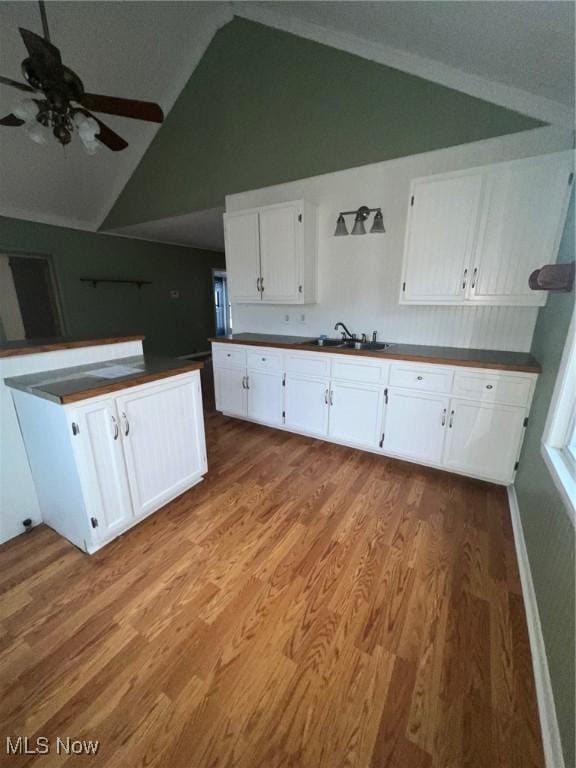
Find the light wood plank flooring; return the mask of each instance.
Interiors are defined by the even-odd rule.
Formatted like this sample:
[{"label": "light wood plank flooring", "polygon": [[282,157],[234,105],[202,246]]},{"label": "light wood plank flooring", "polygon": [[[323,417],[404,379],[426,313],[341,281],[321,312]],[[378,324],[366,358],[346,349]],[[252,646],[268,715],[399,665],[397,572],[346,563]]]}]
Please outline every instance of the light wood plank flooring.
[{"label": "light wood plank flooring", "polygon": [[[505,491],[501,488],[290,434],[212,415],[208,415],[209,473],[204,482],[93,557],[85,556],[45,526],[0,548],[0,709],[2,765],[218,768],[543,768],[543,762],[526,625]],[[4,757],[4,735],[98,738],[101,747],[94,757],[36,756]]]}]

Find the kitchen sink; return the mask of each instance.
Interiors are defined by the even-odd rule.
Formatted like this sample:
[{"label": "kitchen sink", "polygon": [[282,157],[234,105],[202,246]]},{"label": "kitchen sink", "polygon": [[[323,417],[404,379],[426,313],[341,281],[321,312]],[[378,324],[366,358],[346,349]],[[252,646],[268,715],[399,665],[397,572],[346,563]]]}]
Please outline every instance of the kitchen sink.
[{"label": "kitchen sink", "polygon": [[393,346],[393,343],[379,342],[365,342],[339,339],[319,338],[307,343],[310,345],[321,347],[329,347],[337,349],[354,349],[370,351],[383,351]]}]

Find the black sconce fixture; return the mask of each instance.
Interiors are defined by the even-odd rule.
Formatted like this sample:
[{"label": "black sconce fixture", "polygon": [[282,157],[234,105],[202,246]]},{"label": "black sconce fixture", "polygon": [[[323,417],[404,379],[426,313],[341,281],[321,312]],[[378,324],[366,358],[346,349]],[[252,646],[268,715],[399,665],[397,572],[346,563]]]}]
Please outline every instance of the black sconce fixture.
[{"label": "black sconce fixture", "polygon": [[336,236],[343,236],[349,234],[344,216],[353,215],[355,216],[353,228],[351,234],[354,235],[362,235],[366,234],[366,229],[364,223],[371,213],[375,213],[370,233],[385,233],[385,229],[383,221],[383,216],[381,208],[369,208],[366,206],[361,206],[357,211],[344,211],[339,214],[336,227],[334,234]]}]

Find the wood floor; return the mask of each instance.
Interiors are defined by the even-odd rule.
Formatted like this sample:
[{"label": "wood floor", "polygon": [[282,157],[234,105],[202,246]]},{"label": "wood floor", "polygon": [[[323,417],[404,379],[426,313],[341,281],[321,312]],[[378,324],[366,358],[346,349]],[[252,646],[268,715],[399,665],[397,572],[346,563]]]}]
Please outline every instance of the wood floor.
[{"label": "wood floor", "polygon": [[[0,765],[208,768],[535,768],[543,767],[528,639],[505,491],[490,485],[214,415],[208,415],[209,475],[200,485],[97,554],[85,556],[45,526],[0,547],[0,737]],[[91,757],[4,755],[4,736],[99,739],[99,752]]]}]

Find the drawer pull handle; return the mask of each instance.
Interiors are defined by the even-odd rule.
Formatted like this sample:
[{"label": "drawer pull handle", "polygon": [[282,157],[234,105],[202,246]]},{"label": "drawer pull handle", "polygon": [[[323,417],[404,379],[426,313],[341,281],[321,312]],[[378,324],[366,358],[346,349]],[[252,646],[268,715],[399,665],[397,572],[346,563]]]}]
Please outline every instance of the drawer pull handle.
[{"label": "drawer pull handle", "polygon": [[327,388],[325,391],[325,404],[328,405],[329,401],[329,391]]},{"label": "drawer pull handle", "polygon": [[416,377],[417,381],[421,381],[423,380],[423,376],[420,375]]},{"label": "drawer pull handle", "polygon": [[450,415],[448,427],[451,428],[453,427],[454,411],[455,410],[451,410]]},{"label": "drawer pull handle", "polygon": [[447,410],[445,407],[442,412],[442,420],[441,424],[443,428],[444,427],[446,423],[446,418]]},{"label": "drawer pull handle", "polygon": [[119,436],[119,427],[116,419],[112,414],[111,419],[113,424],[114,430],[113,440],[117,440]]},{"label": "drawer pull handle", "polygon": [[493,385],[491,384],[487,384],[486,387],[486,389],[490,390],[493,389]]},{"label": "drawer pull handle", "polygon": [[129,434],[130,430],[130,424],[125,412],[122,412],[122,417],[125,423],[124,435],[126,438]]}]

